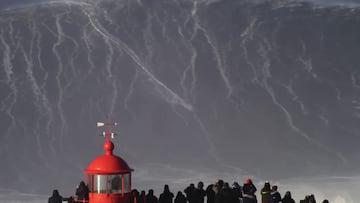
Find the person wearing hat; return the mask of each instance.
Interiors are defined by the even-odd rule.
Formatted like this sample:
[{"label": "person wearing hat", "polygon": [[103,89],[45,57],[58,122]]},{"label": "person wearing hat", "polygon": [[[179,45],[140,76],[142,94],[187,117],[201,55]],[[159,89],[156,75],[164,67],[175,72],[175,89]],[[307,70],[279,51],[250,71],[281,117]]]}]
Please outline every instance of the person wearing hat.
[{"label": "person wearing hat", "polygon": [[251,179],[248,178],[248,180],[247,178],[243,186],[243,193],[246,194],[251,195],[255,197],[256,197],[255,194],[255,193],[257,190],[257,189],[253,183]]}]

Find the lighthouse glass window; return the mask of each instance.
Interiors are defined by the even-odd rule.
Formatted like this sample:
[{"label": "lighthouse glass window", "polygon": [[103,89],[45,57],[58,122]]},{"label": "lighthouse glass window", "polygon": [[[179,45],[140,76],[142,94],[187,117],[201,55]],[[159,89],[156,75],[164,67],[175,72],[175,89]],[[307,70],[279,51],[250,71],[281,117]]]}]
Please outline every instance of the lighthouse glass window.
[{"label": "lighthouse glass window", "polygon": [[109,193],[113,193],[118,194],[122,193],[122,180],[121,175],[109,175],[108,178],[108,185]]},{"label": "lighthouse glass window", "polygon": [[97,193],[106,193],[106,189],[107,177],[106,175],[93,175],[93,176],[90,180],[90,185],[89,183],[90,189],[89,187],[90,191]]},{"label": "lighthouse glass window", "polygon": [[130,192],[131,188],[130,187],[130,174],[123,174],[124,183],[124,187],[122,188],[124,188],[124,192],[126,193]]},{"label": "lighthouse glass window", "polygon": [[108,189],[109,193],[122,194],[123,192],[126,193],[130,192],[130,174],[124,174],[120,175],[109,175],[108,178]]}]

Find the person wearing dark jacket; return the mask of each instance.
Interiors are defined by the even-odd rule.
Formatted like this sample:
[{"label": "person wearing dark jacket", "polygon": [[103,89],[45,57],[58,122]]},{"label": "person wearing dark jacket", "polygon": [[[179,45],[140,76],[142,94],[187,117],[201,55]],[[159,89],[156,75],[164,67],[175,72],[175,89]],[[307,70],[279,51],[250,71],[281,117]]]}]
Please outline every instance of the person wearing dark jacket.
[{"label": "person wearing dark jacket", "polygon": [[271,198],[270,194],[271,192],[270,183],[268,181],[266,181],[263,188],[261,190],[262,203],[270,203],[270,196]]},{"label": "person wearing dark jacket", "polygon": [[316,203],[316,200],[314,194],[311,194],[309,198],[309,203]]},{"label": "person wearing dark jacket", "polygon": [[158,198],[154,195],[154,191],[155,190],[151,189],[147,192],[149,193],[146,195],[146,203],[158,203]]},{"label": "person wearing dark jacket", "polygon": [[240,202],[236,194],[232,189],[232,187],[231,189],[229,185],[226,181],[226,183],[224,183],[223,190],[222,189],[223,202],[221,203],[238,203]]},{"label": "person wearing dark jacket", "polygon": [[53,190],[53,193],[51,197],[49,197],[48,202],[49,203],[62,203],[63,198],[62,197],[61,195],[60,197],[58,190],[54,189],[56,190]]},{"label": "person wearing dark jacket", "polygon": [[140,194],[138,190],[136,189],[132,189],[131,193],[130,202],[131,203],[136,203],[140,202]]},{"label": "person wearing dark jacket", "polygon": [[291,193],[290,191],[287,191],[281,201],[283,203],[295,203],[294,199],[292,198]]},{"label": "person wearing dark jacket", "polygon": [[279,192],[278,193],[278,189],[276,185],[273,185],[271,191],[270,195],[271,197],[271,203],[277,203],[281,202],[281,196]]},{"label": "person wearing dark jacket", "polygon": [[199,183],[198,181],[197,188],[195,190],[195,202],[198,203],[204,203],[204,199],[206,195],[206,191],[203,189],[204,185],[202,181],[200,181]]},{"label": "person wearing dark jacket", "polygon": [[146,203],[146,193],[143,189],[140,193],[139,198],[139,202],[137,203]]},{"label": "person wearing dark jacket", "polygon": [[160,194],[159,199],[159,203],[173,203],[174,194],[169,190],[169,186],[167,185],[165,185],[164,188],[164,190],[162,194]]},{"label": "person wearing dark jacket", "polygon": [[187,201],[185,195],[180,191],[179,190],[175,198],[174,203],[187,203]]},{"label": "person wearing dark jacket", "polygon": [[242,189],[240,185],[236,182],[234,182],[232,186],[233,186],[232,189],[233,191],[236,195],[238,199],[242,197]]},{"label": "person wearing dark jacket", "polygon": [[213,191],[214,184],[209,184],[211,185],[208,185],[205,191],[206,191],[207,201],[207,203],[214,203],[215,193],[214,189]]},{"label": "person wearing dark jacket", "polygon": [[186,198],[189,203],[196,203],[196,189],[194,184],[192,183],[187,187],[185,188],[184,193],[186,194]]},{"label": "person wearing dark jacket", "polygon": [[251,179],[246,179],[246,181],[243,186],[243,193],[246,194],[254,196],[256,200],[256,196],[255,193],[257,190],[257,189],[253,183]]},{"label": "person wearing dark jacket", "polygon": [[214,199],[214,203],[224,203],[224,196],[223,191],[224,181],[220,179],[218,180],[217,180],[213,188],[213,189],[215,193]]},{"label": "person wearing dark jacket", "polygon": [[310,195],[306,195],[304,199],[299,201],[301,202],[299,203],[310,203],[309,199],[310,201]]},{"label": "person wearing dark jacket", "polygon": [[83,200],[89,200],[89,190],[87,186],[86,186],[84,181],[81,181],[76,190],[76,193],[77,199],[80,203]]},{"label": "person wearing dark jacket", "polygon": [[254,195],[244,194],[243,193],[242,202],[243,203],[257,203],[257,200]]}]

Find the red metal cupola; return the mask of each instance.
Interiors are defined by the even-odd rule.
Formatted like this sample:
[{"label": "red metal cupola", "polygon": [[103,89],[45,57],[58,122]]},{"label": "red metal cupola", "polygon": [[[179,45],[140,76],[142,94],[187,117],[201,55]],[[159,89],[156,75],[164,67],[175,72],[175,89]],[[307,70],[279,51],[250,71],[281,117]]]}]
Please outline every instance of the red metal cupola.
[{"label": "red metal cupola", "polygon": [[131,194],[131,172],[133,171],[124,160],[120,157],[113,154],[114,146],[110,139],[114,137],[115,134],[110,132],[110,125],[117,125],[117,123],[113,123],[105,122],[107,123],[98,122],[97,125],[99,127],[105,126],[107,131],[102,134],[106,139],[104,146],[105,154],[101,155],[91,162],[87,169],[85,169],[86,176],[86,181],[89,188],[89,203],[129,203]]},{"label": "red metal cupola", "polygon": [[121,157],[114,155],[113,154],[114,145],[108,138],[104,144],[104,146],[105,154],[100,156],[91,162],[87,169],[85,171],[86,174],[111,174],[128,173],[132,171],[132,170],[128,165]]}]

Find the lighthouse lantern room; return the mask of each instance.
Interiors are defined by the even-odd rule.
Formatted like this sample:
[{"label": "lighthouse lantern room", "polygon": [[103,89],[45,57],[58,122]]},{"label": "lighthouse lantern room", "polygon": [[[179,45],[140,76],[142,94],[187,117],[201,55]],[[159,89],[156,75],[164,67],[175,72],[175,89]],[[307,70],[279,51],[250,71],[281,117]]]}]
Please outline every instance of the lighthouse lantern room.
[{"label": "lighthouse lantern room", "polygon": [[106,130],[102,135],[106,138],[104,145],[105,154],[101,155],[91,162],[87,169],[85,169],[86,179],[87,184],[89,188],[89,203],[130,203],[131,187],[131,172],[133,171],[124,160],[120,157],[113,154],[114,145],[110,139],[114,137],[116,134],[110,132],[110,125],[117,125],[117,123],[113,123],[105,122],[107,123],[98,122],[97,125],[99,127],[105,126]]}]

